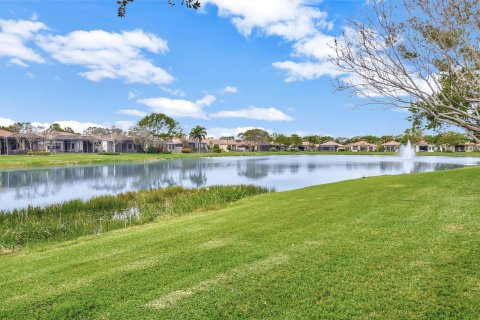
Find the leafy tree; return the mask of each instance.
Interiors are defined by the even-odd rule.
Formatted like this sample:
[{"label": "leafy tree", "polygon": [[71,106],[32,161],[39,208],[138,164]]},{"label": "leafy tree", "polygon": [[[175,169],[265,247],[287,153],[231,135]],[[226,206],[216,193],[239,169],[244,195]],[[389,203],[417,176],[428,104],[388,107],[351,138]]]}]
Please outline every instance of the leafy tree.
[{"label": "leafy tree", "polygon": [[203,140],[206,138],[207,134],[206,128],[198,125],[191,129],[190,135],[190,139],[191,138],[197,141],[197,150],[199,153],[201,148],[200,148],[202,140]]},{"label": "leafy tree", "polygon": [[438,140],[436,142],[440,145],[444,145],[452,147],[452,146],[463,145],[465,144],[467,140],[464,134],[452,131],[447,131],[447,132],[439,134],[436,140]]},{"label": "leafy tree", "polygon": [[125,131],[120,128],[113,126],[109,131],[110,138],[113,142],[113,150],[110,151],[115,152],[117,152],[116,147],[119,141],[123,140],[124,139],[126,135]]},{"label": "leafy tree", "polygon": [[368,98],[371,103],[399,108],[410,109],[414,124],[431,129],[438,129],[444,124],[454,125],[464,129],[476,140],[480,141],[480,53],[479,44],[480,0],[414,0],[394,1],[372,0],[365,15],[350,22],[344,34],[334,42],[334,54],[331,60],[341,71],[349,75],[340,78],[338,82],[338,90],[350,90],[354,93]]},{"label": "leafy tree", "polygon": [[316,135],[312,135],[304,137],[308,143],[312,146],[313,146],[320,143],[320,137]]},{"label": "leafy tree", "polygon": [[416,144],[423,140],[424,140],[423,130],[410,129],[406,129],[403,136],[400,142],[404,144],[406,144],[409,140],[411,143],[412,144]]},{"label": "leafy tree", "polygon": [[260,129],[251,129],[239,134],[238,137],[246,142],[250,147],[251,151],[253,151],[253,146],[258,146],[262,144],[267,143],[270,139],[269,133],[264,130]]},{"label": "leafy tree", "polygon": [[219,138],[221,139],[220,140],[234,141],[235,139],[235,137],[233,136],[223,136]]},{"label": "leafy tree", "polygon": [[283,134],[276,134],[274,138],[273,142],[280,145],[287,146],[291,145],[291,138]]},{"label": "leafy tree", "polygon": [[160,139],[165,140],[172,139],[173,137],[177,137],[181,135],[181,128],[177,121],[170,117],[162,113],[153,113],[141,119],[136,126],[140,127],[149,132],[154,136]]},{"label": "leafy tree", "polygon": [[52,132],[69,133],[74,134],[78,134],[73,129],[69,127],[63,128],[57,123],[53,123],[47,130]]},{"label": "leafy tree", "polygon": [[299,135],[295,134],[290,135],[291,145],[297,146],[301,146],[302,144],[302,139]]},{"label": "leafy tree", "polygon": [[99,146],[101,147],[102,142],[107,140],[110,136],[110,130],[106,128],[98,127],[90,127],[85,130],[84,130],[83,134],[90,137],[91,141],[94,146]]},{"label": "leafy tree", "polygon": [[154,146],[155,142],[156,139],[154,135],[144,127],[136,126],[129,131],[129,135],[133,140],[135,143],[141,146],[144,152],[147,152],[149,148]]},{"label": "leafy tree", "polygon": [[[117,12],[118,17],[125,17],[126,13],[126,9],[128,4],[134,2],[134,0],[117,0],[117,4],[119,5]],[[201,7],[201,3],[197,0],[181,0],[181,5],[183,5],[187,8],[193,9],[196,10],[200,8]],[[167,2],[170,6],[174,6],[175,4],[175,0],[167,0]]]}]

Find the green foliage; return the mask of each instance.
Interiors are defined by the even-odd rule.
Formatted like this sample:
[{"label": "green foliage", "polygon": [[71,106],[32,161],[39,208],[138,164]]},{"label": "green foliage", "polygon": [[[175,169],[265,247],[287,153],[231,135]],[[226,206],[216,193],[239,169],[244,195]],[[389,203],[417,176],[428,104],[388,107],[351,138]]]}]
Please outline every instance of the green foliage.
[{"label": "green foliage", "polygon": [[215,144],[213,147],[213,151],[216,153],[221,153],[222,151],[222,150],[218,144]]},{"label": "green foliage", "polygon": [[[478,292],[480,255],[478,229],[480,225],[480,167],[456,170],[408,175],[368,178],[246,198],[221,210],[180,215],[142,226],[56,244],[40,244],[13,254],[0,256],[0,319],[317,319],[478,319],[480,300]],[[196,201],[203,201],[200,193]]]},{"label": "green foliage", "polygon": [[121,155],[121,153],[113,152],[100,152],[97,154],[101,155],[112,156],[117,156]]},{"label": "green foliage", "polygon": [[147,153],[151,154],[155,154],[159,153],[159,149],[155,147],[150,147],[147,149]]},{"label": "green foliage", "polygon": [[264,143],[267,143],[270,139],[269,133],[264,130],[260,129],[251,129],[237,135],[239,138],[248,142],[256,145]]},{"label": "green foliage", "polygon": [[203,211],[224,206],[229,203],[245,197],[268,192],[265,188],[241,185],[239,186],[217,186],[199,189],[187,189],[180,187],[132,192],[111,196],[105,196],[97,197],[87,201],[75,200],[42,208],[34,207],[8,212],[0,212],[0,248],[15,248],[38,242],[62,241],[93,234],[100,234],[112,230],[145,223],[152,221],[158,217],[179,215],[195,211]]},{"label": "green foliage", "polygon": [[29,151],[28,150],[27,155],[34,156],[51,156],[52,154],[51,152],[41,151]]},{"label": "green foliage", "polygon": [[138,122],[137,126],[147,131],[154,136],[161,139],[170,139],[180,135],[182,130],[178,122],[172,118],[164,114],[160,113],[153,113],[146,116]]},{"label": "green foliage", "polygon": [[[202,139],[203,141],[206,137],[207,133],[206,128],[198,125],[193,128],[192,128],[189,137],[190,135],[190,138],[195,140],[198,142],[197,145],[197,151],[200,151],[201,145]],[[218,151],[213,150],[216,152]]]},{"label": "green foliage", "polygon": [[448,131],[443,133],[442,133],[437,137],[436,142],[440,145],[454,146],[459,145],[463,145],[466,143],[466,139],[465,135],[457,132],[452,131]]},{"label": "green foliage", "polygon": [[53,123],[48,129],[49,131],[58,132],[62,132],[74,134],[78,134],[72,128],[68,127],[63,128],[57,123]]},{"label": "green foliage", "polygon": [[295,134],[290,135],[291,145],[296,146],[301,146],[302,144],[302,139],[299,135]]}]

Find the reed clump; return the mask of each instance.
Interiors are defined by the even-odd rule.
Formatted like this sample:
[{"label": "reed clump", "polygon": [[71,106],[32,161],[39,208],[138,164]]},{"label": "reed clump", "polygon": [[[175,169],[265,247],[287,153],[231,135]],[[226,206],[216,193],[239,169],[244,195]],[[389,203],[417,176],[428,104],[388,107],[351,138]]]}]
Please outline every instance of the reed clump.
[{"label": "reed clump", "polygon": [[142,224],[153,221],[161,217],[176,216],[188,213],[222,208],[228,204],[246,197],[270,192],[266,188],[244,185],[237,186],[216,186],[194,189],[179,187],[173,187],[124,193],[117,195],[100,196],[86,201],[74,200],[45,207],[30,207],[8,211],[0,211],[0,250],[16,250],[27,245],[40,242],[53,242],[69,240],[88,235],[101,234],[113,230]]}]

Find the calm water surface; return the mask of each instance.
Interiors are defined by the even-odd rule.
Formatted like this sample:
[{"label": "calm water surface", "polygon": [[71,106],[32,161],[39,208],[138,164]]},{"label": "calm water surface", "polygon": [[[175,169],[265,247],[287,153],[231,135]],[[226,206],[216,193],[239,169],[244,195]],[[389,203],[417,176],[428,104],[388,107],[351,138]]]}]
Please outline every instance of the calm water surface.
[{"label": "calm water surface", "polygon": [[188,187],[198,187],[211,185],[246,184],[253,184],[273,188],[278,191],[289,190],[319,184],[371,176],[443,170],[480,164],[480,158],[429,157],[419,157],[408,161],[392,156],[319,155],[293,155],[291,156],[244,157],[229,157],[169,160],[154,162],[117,164],[6,171],[0,171],[0,210],[6,210],[25,207],[29,205],[41,206],[73,199],[88,199],[95,196],[107,194],[116,194],[121,192],[180,185]]}]

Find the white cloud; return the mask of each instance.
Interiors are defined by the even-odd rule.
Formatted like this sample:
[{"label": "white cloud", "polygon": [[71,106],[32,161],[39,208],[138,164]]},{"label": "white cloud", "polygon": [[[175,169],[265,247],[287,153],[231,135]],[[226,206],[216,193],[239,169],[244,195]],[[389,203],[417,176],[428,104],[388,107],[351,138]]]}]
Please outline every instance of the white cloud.
[{"label": "white cloud", "polygon": [[258,120],[275,121],[289,121],[294,119],[288,115],[277,109],[272,107],[268,108],[260,108],[251,106],[243,109],[234,110],[226,111],[220,111],[209,115],[213,118],[242,118]]},{"label": "white cloud", "polygon": [[28,67],[28,64],[27,64],[18,58],[13,58],[9,60],[9,63],[12,64],[22,67]]},{"label": "white cloud", "polygon": [[224,88],[220,91],[223,93],[237,93],[238,91],[237,87],[233,86],[228,86]]},{"label": "white cloud", "polygon": [[216,97],[212,95],[206,95],[201,99],[196,101],[196,104],[203,107],[204,106],[208,106],[215,102],[216,101]]},{"label": "white cloud", "polygon": [[[101,127],[105,128],[112,127],[112,123],[108,122],[101,123],[87,122],[81,122],[73,120],[57,120],[59,121],[47,122],[32,122],[32,125],[42,128],[44,130],[50,127],[53,123],[57,123],[63,128],[69,127],[73,129],[76,133],[81,133],[90,127]],[[126,131],[136,124],[132,121],[116,121],[113,126],[120,128]],[[17,122],[11,119],[5,118],[0,118],[0,126],[9,126]]]},{"label": "white cloud", "polygon": [[120,128],[125,131],[127,131],[135,125],[135,122],[131,121],[116,121],[114,125],[118,128]]},{"label": "white cloud", "polygon": [[129,83],[158,84],[166,84],[171,82],[175,79],[165,70],[152,64],[144,55],[144,50],[156,54],[163,54],[168,52],[168,46],[166,41],[152,34],[137,29],[132,31],[123,31],[119,33],[98,30],[88,31],[80,30],[74,31],[64,36],[44,35],[37,36],[38,44],[42,49],[51,54],[52,58],[62,63],[67,64],[79,65],[84,67],[88,70],[79,74],[92,81],[99,81],[105,79],[122,79]]},{"label": "white cloud", "polygon": [[294,55],[296,56],[313,58],[321,60],[326,59],[335,53],[332,47],[334,43],[335,38],[331,36],[320,33],[317,33],[316,35],[310,38],[303,39],[299,41],[293,46],[294,50]]},{"label": "white cloud", "polygon": [[237,137],[237,135],[251,129],[261,129],[266,131],[270,133],[270,134],[274,132],[270,129],[266,129],[261,127],[245,127],[229,128],[215,127],[213,128],[209,128],[207,129],[207,133],[209,137],[219,138],[223,136],[232,136]]},{"label": "white cloud", "polygon": [[183,97],[187,94],[185,92],[179,89],[171,89],[167,87],[163,86],[160,86],[160,88],[161,90],[166,92],[174,96],[179,97]]},{"label": "white cloud", "polygon": [[128,100],[131,100],[136,98],[137,96],[138,98],[139,93],[136,91],[129,91],[128,94]]},{"label": "white cloud", "polygon": [[243,36],[250,36],[255,29],[267,35],[273,35],[280,36],[288,40],[297,40],[316,33],[317,28],[332,28],[331,24],[327,19],[327,13],[311,5],[320,2],[309,0],[271,0],[267,1],[251,0],[236,1],[226,0],[207,0],[205,4],[213,4],[217,6],[219,15],[223,17],[230,18],[232,23]]},{"label": "white cloud", "polygon": [[48,29],[46,25],[40,22],[24,20],[6,20],[0,19],[0,57],[3,56],[12,58],[9,62],[22,66],[26,65],[25,61],[36,63],[44,63],[45,61],[40,55],[28,46],[28,45],[40,31]]},{"label": "white cloud", "polygon": [[139,117],[143,117],[147,115],[148,115],[148,113],[140,110],[134,109],[122,109],[117,112],[119,114],[121,114],[135,116]]},{"label": "white cloud", "polygon": [[215,96],[210,95],[206,95],[205,97],[196,101],[191,101],[180,99],[172,99],[161,97],[157,98],[140,99],[136,102],[145,105],[153,112],[166,114],[172,117],[185,117],[203,119],[208,119],[207,115],[203,109],[203,108],[212,104],[216,100]]},{"label": "white cloud", "polygon": [[56,123],[60,125],[63,128],[69,127],[73,129],[76,132],[80,133],[90,127],[104,127],[104,125],[96,123],[90,122],[81,122],[73,120],[63,120],[58,121],[55,121],[51,123]]},{"label": "white cloud", "polygon": [[272,64],[275,68],[286,71],[286,75],[285,82],[292,82],[302,80],[310,80],[319,78],[324,75],[333,76],[339,75],[341,74],[331,63],[327,61],[311,62],[312,61],[302,62],[285,61],[283,62],[276,62]]},{"label": "white cloud", "polygon": [[0,126],[8,127],[9,126],[14,124],[16,122],[11,119],[5,118],[0,117]]},{"label": "white cloud", "polygon": [[230,18],[232,23],[242,35],[249,37],[255,30],[267,36],[278,36],[292,43],[292,55],[300,61],[279,61],[272,64],[275,68],[286,71],[286,82],[316,79],[323,76],[332,76],[338,73],[333,65],[328,60],[328,56],[333,52],[330,46],[334,38],[323,32],[333,29],[333,22],[328,20],[328,13],[315,6],[323,1],[317,0],[272,0],[268,1],[248,0],[241,1],[221,0],[208,0],[207,4],[217,5],[220,16]]}]

